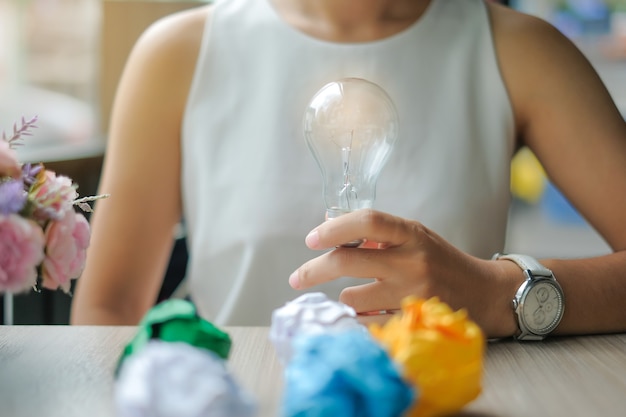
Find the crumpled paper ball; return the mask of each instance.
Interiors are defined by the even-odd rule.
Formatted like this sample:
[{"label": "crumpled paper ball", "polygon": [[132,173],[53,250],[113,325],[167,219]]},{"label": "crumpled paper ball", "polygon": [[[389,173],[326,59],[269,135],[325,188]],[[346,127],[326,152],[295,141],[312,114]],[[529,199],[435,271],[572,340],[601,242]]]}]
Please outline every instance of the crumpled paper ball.
[{"label": "crumpled paper ball", "polygon": [[223,360],[213,352],[184,343],[152,340],[145,345],[141,351],[127,358],[121,366],[114,388],[115,404],[118,417],[252,417],[255,413],[256,407],[251,397],[239,387],[227,369]]},{"label": "crumpled paper ball", "polygon": [[298,336],[294,341],[294,355],[285,370],[285,379],[282,406],[282,417],[309,417],[330,416],[353,417],[399,417],[412,404],[416,396],[413,386],[403,379],[397,366],[385,351],[368,333],[353,329],[342,332],[326,333]]},{"label": "crumpled paper ball", "polygon": [[353,308],[345,304],[330,299],[324,293],[318,292],[304,294],[287,303],[282,307],[273,311],[269,337],[275,348],[277,356],[283,365],[289,362],[293,353],[292,342],[295,337],[304,334],[315,334],[329,332],[337,332],[352,329],[359,329],[364,332],[368,330],[358,322],[356,314]]},{"label": "crumpled paper ball", "polygon": [[394,316],[383,327],[375,324],[369,327],[372,335],[387,349],[394,360],[401,366],[404,377],[413,383],[420,390],[420,399],[407,415],[413,417],[425,417],[447,415],[458,411],[479,395],[482,389],[483,358],[485,347],[485,338],[479,326],[470,320],[465,310],[454,311],[436,297],[426,300],[409,297],[402,302],[402,314]]},{"label": "crumpled paper ball", "polygon": [[188,301],[180,299],[169,299],[158,304],[150,309],[140,322],[137,333],[126,346],[118,364],[118,369],[126,358],[141,351],[150,341],[156,339],[171,342],[181,342],[213,352],[223,359],[227,359],[232,343],[229,335],[198,315],[195,305]]}]

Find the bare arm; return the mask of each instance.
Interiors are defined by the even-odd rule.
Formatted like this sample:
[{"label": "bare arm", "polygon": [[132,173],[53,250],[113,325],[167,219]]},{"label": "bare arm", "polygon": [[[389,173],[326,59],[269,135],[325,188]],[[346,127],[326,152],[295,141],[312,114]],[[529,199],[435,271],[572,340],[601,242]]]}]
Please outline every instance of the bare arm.
[{"label": "bare arm", "polygon": [[[606,240],[615,253],[606,256],[588,259],[566,260],[541,260],[552,270],[563,287],[566,298],[566,311],[557,333],[582,333],[626,331],[626,311],[623,307],[623,301],[626,297],[626,125],[601,81],[589,63],[570,41],[548,24],[535,18],[518,14],[499,6],[491,5],[493,27],[501,70],[512,101],[520,140],[537,155],[551,180]],[[520,269],[512,264],[505,267],[512,280],[520,279]]]},{"label": "bare arm", "polygon": [[184,108],[192,78],[208,8],[201,8],[173,15],[156,23],[144,33],[131,53],[122,77],[114,104],[104,168],[100,189],[112,196],[97,205],[92,221],[93,233],[85,270],[78,282],[71,313],[71,324],[136,324],[155,301],[172,247],[174,227],[181,217],[180,174],[180,134]]},{"label": "bare arm", "polygon": [[[613,249],[613,253],[602,257],[566,260],[547,259],[542,262],[553,270],[565,293],[565,315],[556,331],[561,334],[626,332],[626,310],[622,307],[626,294],[626,126],[605,88],[588,62],[570,42],[547,23],[500,6],[489,4],[500,68],[511,99],[519,139],[536,153],[553,181],[602,235]],[[306,238],[307,247],[327,252],[301,265],[288,279],[293,288],[303,289],[344,276],[359,277],[376,277],[375,281],[342,290],[341,300],[360,312],[397,309],[402,299],[410,294],[427,299],[436,295],[455,309],[464,307],[490,338],[514,335],[518,330],[511,303],[524,277],[519,267],[512,262],[484,260],[464,253],[418,222],[370,210],[358,210],[319,225]],[[335,247],[361,237],[378,244],[377,249]]]}]

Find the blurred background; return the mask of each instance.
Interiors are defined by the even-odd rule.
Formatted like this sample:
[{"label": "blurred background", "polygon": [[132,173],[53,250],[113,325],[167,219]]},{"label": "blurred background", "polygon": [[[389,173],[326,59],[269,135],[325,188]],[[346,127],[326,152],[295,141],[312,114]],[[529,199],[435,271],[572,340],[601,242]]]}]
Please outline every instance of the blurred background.
[{"label": "blurred background", "polygon": [[[156,19],[179,10],[204,5],[208,0],[0,0],[0,131],[7,131],[22,117],[39,116],[39,129],[18,152],[21,162],[44,162],[48,168],[71,177],[80,185],[79,194],[96,194],[105,147],[110,108],[121,71],[132,45],[145,28]],[[540,165],[528,149],[522,149],[513,160],[511,189],[514,199],[511,208],[506,250],[544,257],[576,257],[609,253],[609,247],[547,180]],[[626,115],[626,0],[501,0],[503,4],[549,21],[576,43],[598,71],[622,113]],[[14,324],[67,324],[71,297],[63,293],[45,291],[14,296],[12,304],[3,302],[2,321],[7,317],[6,308],[11,307]],[[168,298],[184,274],[186,259],[184,234],[173,236],[176,243],[160,298]]]}]

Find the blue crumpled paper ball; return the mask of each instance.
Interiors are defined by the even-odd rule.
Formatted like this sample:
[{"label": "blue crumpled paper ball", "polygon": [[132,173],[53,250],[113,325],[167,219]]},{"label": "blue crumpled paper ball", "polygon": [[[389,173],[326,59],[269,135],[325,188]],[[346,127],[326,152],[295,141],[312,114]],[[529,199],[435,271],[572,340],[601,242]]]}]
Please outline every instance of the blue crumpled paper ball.
[{"label": "blue crumpled paper ball", "polygon": [[351,330],[338,333],[326,333],[299,337],[294,340],[294,356],[285,370],[285,387],[282,404],[282,416],[287,417],[339,416],[346,417],[399,417],[415,402],[416,394],[414,388],[403,379],[397,366],[382,347],[366,332]]}]

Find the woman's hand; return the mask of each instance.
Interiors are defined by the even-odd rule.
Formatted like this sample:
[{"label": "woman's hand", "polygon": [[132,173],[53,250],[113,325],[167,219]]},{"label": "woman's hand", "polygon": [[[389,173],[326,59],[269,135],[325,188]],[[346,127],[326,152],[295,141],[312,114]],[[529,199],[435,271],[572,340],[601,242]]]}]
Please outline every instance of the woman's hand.
[{"label": "woman's hand", "polygon": [[15,178],[19,177],[21,173],[21,169],[14,152],[10,149],[9,144],[5,141],[0,139],[0,176],[5,176],[7,175]]},{"label": "woman's hand", "polygon": [[[290,276],[289,283],[295,289],[305,289],[344,276],[376,279],[372,282],[344,289],[339,300],[351,306],[359,313],[398,309],[403,298],[412,295],[422,298],[438,297],[455,309],[466,308],[471,316],[490,337],[510,336],[517,330],[511,305],[511,301],[522,279],[519,269],[513,263],[482,260],[462,252],[420,223],[376,211],[363,209],[335,218],[320,225],[307,236],[305,242],[309,248],[321,250],[336,248],[304,264]],[[366,240],[359,248],[341,247],[343,243],[360,239]]]}]

